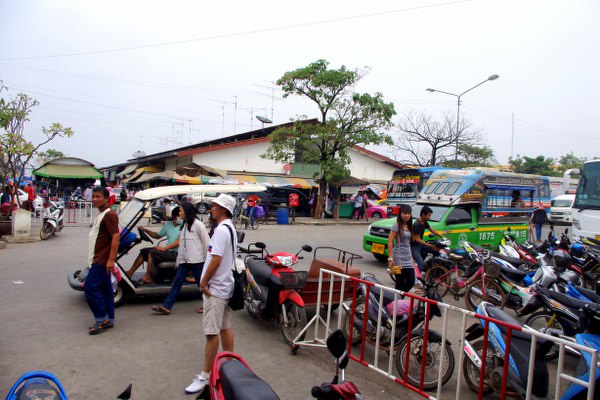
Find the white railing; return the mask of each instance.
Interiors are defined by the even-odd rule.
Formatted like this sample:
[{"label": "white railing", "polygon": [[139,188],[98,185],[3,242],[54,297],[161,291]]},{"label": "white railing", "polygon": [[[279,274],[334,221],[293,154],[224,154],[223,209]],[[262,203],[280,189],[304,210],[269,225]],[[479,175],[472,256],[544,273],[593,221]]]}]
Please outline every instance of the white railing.
[{"label": "white railing", "polygon": [[[439,306],[441,313],[441,324],[438,318],[429,321],[432,306],[425,307],[425,315],[422,347],[427,348],[430,324],[441,330],[441,354],[445,354],[448,338],[450,344],[457,344],[453,351],[458,353],[458,359],[452,379],[456,379],[456,385],[442,386],[443,356],[439,360],[439,371],[435,396],[423,389],[423,381],[425,365],[421,362],[420,378],[416,386],[408,382],[407,376],[410,363],[420,364],[411,357],[410,351],[404,362],[404,376],[398,376],[394,370],[395,349],[391,350],[389,344],[383,365],[380,352],[374,349],[385,349],[380,342],[381,335],[376,335],[373,351],[368,351],[370,357],[366,357],[366,323],[362,324],[362,334],[358,354],[353,354],[352,336],[349,340],[348,353],[351,359],[425,397],[432,399],[449,398],[462,399],[483,397],[483,387],[487,380],[480,379],[478,394],[469,391],[462,394],[462,365],[464,361],[465,338],[468,320],[484,325],[483,350],[488,347],[488,337],[487,333],[490,322],[506,328],[506,345],[509,350],[505,355],[500,394],[501,398],[505,398],[509,389],[507,385],[511,339],[513,332],[519,331],[531,336],[532,343],[529,361],[526,394],[527,399],[532,398],[532,391],[536,344],[541,339],[549,340],[559,346],[559,356],[556,366],[556,373],[550,373],[549,378],[555,377],[554,398],[559,400],[562,390],[562,380],[573,382],[588,389],[587,399],[592,400],[594,396],[595,376],[595,367],[590,373],[589,381],[584,381],[573,376],[575,371],[566,371],[565,362],[565,349],[568,348],[591,354],[592,366],[598,366],[598,351],[592,348],[580,345],[564,339],[547,335],[526,327],[517,326],[468,311],[461,308],[381,285],[324,269],[320,269],[317,298],[317,312],[294,341],[293,347],[326,347],[326,338],[333,329],[341,329],[344,322],[344,309],[350,312],[349,327],[354,326],[354,317],[356,306],[358,284],[365,285],[367,292],[378,291],[380,300],[385,292],[394,294],[394,307],[389,338],[395,338],[397,302],[401,295],[410,300],[410,310],[417,301]],[[380,332],[388,321],[383,321],[383,302],[379,301],[377,321],[373,331]],[[450,318],[461,321],[459,332],[449,332],[448,323]],[[409,318],[406,342],[410,344],[414,313]],[[299,339],[314,329],[313,338],[304,340]],[[368,316],[368,294],[365,299],[365,311],[363,315]],[[324,281],[329,283],[328,292],[322,293]],[[338,309],[337,321],[332,320],[333,310]],[[348,293],[348,288],[352,288],[352,296],[344,298],[344,293]],[[481,378],[485,376],[485,363],[482,363]],[[321,303],[322,294],[328,299],[327,303]],[[327,311],[324,318],[320,312],[323,308]],[[547,393],[553,393],[550,386]],[[352,329],[347,329],[351,337]],[[340,301],[333,302],[334,297]],[[384,327],[389,330],[389,324]]]}]

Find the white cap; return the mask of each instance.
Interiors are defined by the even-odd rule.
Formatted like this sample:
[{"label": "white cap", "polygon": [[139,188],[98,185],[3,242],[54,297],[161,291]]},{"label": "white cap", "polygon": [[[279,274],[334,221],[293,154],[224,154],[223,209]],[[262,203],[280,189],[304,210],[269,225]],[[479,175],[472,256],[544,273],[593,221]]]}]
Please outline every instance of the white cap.
[{"label": "white cap", "polygon": [[226,209],[233,215],[235,206],[236,206],[236,201],[233,197],[226,194],[220,194],[213,202]]}]

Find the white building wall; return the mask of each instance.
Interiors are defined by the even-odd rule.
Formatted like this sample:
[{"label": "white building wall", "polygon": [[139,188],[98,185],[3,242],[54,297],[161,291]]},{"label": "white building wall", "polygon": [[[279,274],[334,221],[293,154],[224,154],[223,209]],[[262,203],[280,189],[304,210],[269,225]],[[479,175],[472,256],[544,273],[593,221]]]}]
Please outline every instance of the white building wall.
[{"label": "white building wall", "polygon": [[351,149],[349,153],[351,159],[351,163],[349,167],[351,172],[351,176],[361,179],[371,181],[376,180],[383,181],[387,181],[391,180],[393,172],[397,169],[395,167],[379,161],[363,153]]}]

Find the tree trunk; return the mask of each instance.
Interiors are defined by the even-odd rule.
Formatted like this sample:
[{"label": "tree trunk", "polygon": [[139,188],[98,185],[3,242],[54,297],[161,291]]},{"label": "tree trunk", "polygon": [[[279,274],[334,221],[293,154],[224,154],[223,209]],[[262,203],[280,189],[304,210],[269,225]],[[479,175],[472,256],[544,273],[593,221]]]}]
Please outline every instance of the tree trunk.
[{"label": "tree trunk", "polygon": [[314,215],[313,218],[316,219],[322,219],[324,214],[324,198],[326,193],[327,183],[321,180],[319,183],[319,192],[317,198],[317,202]]}]

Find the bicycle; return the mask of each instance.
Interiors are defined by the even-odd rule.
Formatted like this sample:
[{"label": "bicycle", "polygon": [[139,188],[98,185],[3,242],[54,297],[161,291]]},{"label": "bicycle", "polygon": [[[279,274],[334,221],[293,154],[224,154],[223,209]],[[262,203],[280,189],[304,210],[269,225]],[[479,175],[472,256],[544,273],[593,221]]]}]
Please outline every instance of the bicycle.
[{"label": "bicycle", "polygon": [[254,230],[258,229],[259,223],[259,221],[255,218],[253,224],[250,217],[243,215],[245,214],[240,214],[238,217],[238,221],[240,228],[247,229],[249,226]]}]

